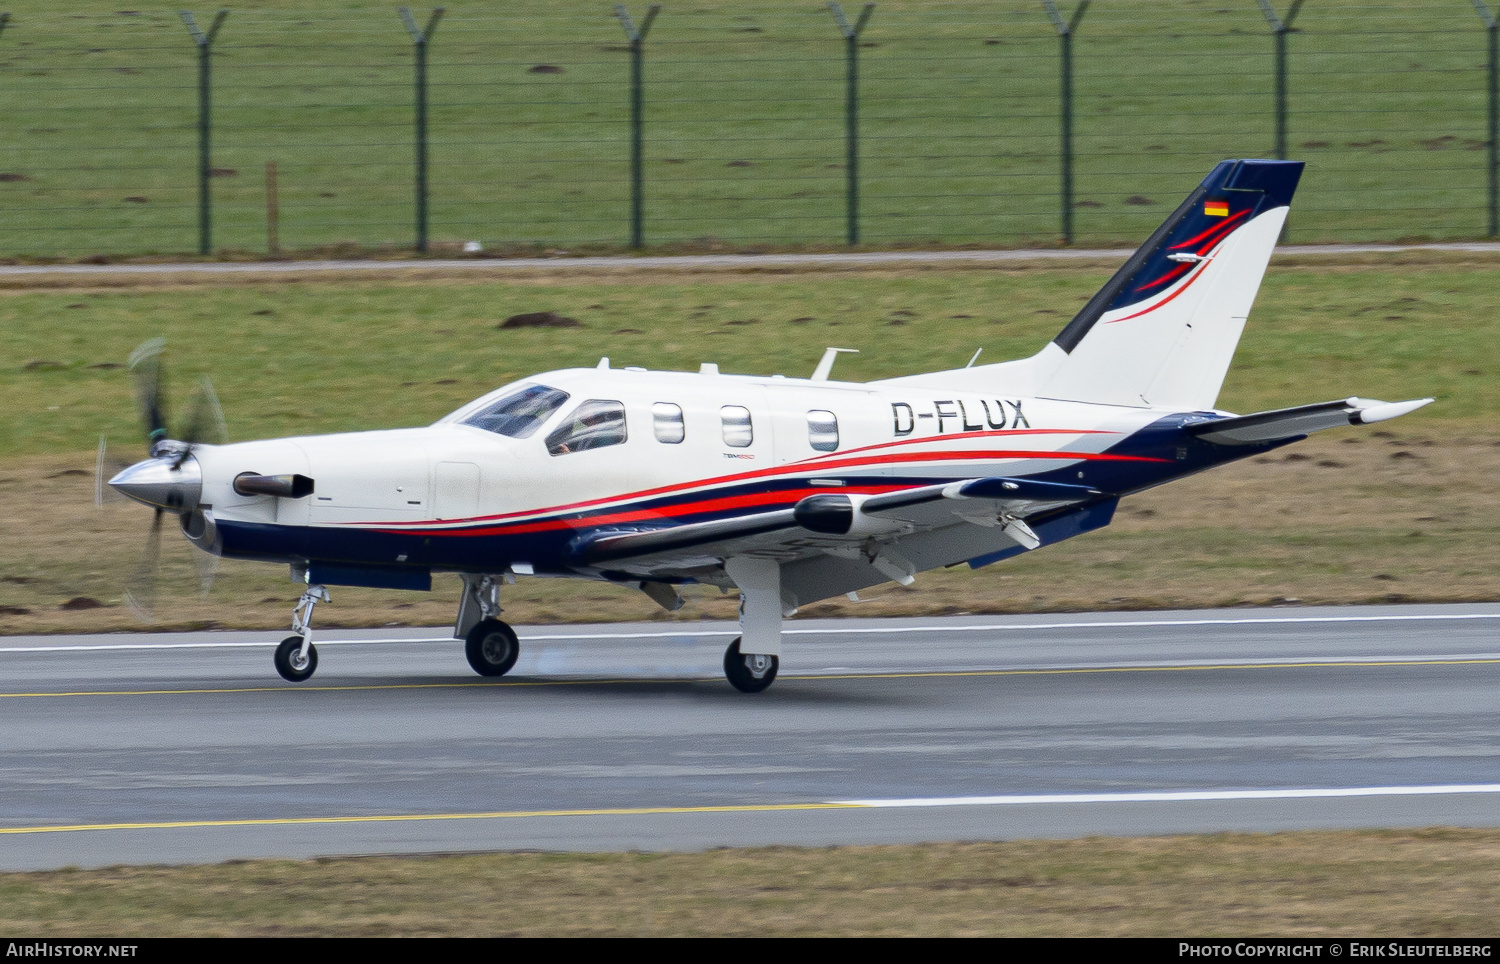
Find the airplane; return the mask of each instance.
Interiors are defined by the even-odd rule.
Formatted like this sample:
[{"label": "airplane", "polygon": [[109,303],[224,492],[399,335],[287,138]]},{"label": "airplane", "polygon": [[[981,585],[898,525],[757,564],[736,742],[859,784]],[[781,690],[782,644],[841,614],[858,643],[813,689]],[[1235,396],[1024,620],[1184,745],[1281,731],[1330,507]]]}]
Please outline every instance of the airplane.
[{"label": "airplane", "polygon": [[945,566],[984,567],[1109,525],[1121,497],[1294,442],[1325,428],[1382,422],[1432,402],[1431,397],[1393,403],[1356,397],[1244,415],[1217,410],[1214,405],[1304,167],[1300,162],[1249,159],[1221,161],[1049,344],[1028,358],[858,383],[830,377],[839,348],[829,348],[809,378],[727,374],[708,362],[692,373],[610,365],[547,372],[495,390],[424,427],[217,444],[202,441],[218,405],[198,409],[182,439],[169,439],[160,399],[159,341],[147,343],[132,357],[150,456],[109,478],[108,486],[156,510],[153,535],[169,511],[193,546],[219,556],[282,563],[305,588],[293,611],[292,633],[275,650],[274,667],[287,681],[307,681],[318,667],[311,616],[331,585],[430,591],[432,572],[458,573],[463,585],[453,632],[477,674],[503,677],[518,661],[518,636],[500,617],[501,586],[523,576],[583,578],[633,585],[670,612],[682,606],[681,586],[700,583],[740,593],[740,633],[723,655],[724,676],[739,692],[761,692],[776,679],[782,652],[782,620],[807,604]]}]

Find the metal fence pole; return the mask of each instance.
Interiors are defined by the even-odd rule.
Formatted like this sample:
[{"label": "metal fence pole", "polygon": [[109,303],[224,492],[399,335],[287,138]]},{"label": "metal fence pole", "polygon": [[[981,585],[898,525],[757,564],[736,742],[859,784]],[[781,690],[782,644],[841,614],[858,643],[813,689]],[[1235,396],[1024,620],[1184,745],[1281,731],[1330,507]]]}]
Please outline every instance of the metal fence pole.
[{"label": "metal fence pole", "polygon": [[1287,133],[1288,119],[1287,96],[1287,53],[1286,38],[1304,0],[1293,0],[1284,19],[1277,15],[1269,0],[1256,0],[1273,32],[1275,56],[1275,157],[1281,160],[1287,159]]},{"label": "metal fence pole", "polygon": [[875,2],[867,2],[855,23],[851,26],[837,0],[831,0],[828,4],[845,39],[846,53],[846,103],[847,241],[850,246],[859,244],[858,195],[859,178],[858,173],[859,154],[858,147],[858,39],[873,13]]},{"label": "metal fence pole", "polygon": [[211,198],[209,182],[211,174],[211,48],[216,35],[228,14],[227,10],[220,9],[206,33],[199,28],[191,12],[181,10],[180,15],[198,49],[199,135],[199,255],[211,254]]},{"label": "metal fence pole", "polygon": [[629,40],[631,57],[631,247],[637,249],[644,247],[643,226],[643,43],[655,18],[661,9],[661,4],[652,4],[639,27],[635,25],[623,4],[617,4],[615,11]]},{"label": "metal fence pole", "polygon": [[420,254],[428,251],[428,148],[427,125],[427,54],[428,44],[446,8],[440,7],[434,9],[425,28],[418,26],[409,8],[400,7],[399,14],[413,40],[415,71],[415,201],[416,205],[415,248]]},{"label": "metal fence pole", "polygon": [[1482,0],[1473,0],[1474,7],[1485,23],[1487,34],[1487,133],[1488,157],[1487,173],[1488,193],[1488,236],[1493,237],[1500,235],[1500,65],[1500,23]]},{"label": "metal fence pole", "polygon": [[1065,20],[1053,0],[1042,0],[1045,9],[1059,35],[1061,47],[1061,75],[1060,82],[1061,104],[1061,223],[1063,244],[1071,244],[1073,240],[1073,182],[1074,178],[1072,38],[1091,1],[1081,0],[1071,19]]}]

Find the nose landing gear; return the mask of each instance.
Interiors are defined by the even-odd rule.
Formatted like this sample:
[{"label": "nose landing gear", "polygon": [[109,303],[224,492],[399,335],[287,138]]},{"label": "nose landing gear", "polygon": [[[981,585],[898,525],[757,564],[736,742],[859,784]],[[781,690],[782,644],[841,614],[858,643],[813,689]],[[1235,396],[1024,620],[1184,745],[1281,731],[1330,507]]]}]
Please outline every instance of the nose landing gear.
[{"label": "nose landing gear", "polygon": [[275,652],[273,662],[279,675],[291,682],[301,682],[311,678],[319,662],[317,652],[312,643],[311,619],[316,602],[332,602],[324,586],[309,586],[300,598],[294,610],[292,622],[293,635],[284,639]]}]

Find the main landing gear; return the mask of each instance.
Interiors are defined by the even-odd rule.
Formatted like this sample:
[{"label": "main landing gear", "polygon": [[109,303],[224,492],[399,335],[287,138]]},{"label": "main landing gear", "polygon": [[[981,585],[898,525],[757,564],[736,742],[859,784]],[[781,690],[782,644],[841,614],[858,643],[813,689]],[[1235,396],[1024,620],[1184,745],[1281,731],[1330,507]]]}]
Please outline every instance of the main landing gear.
[{"label": "main landing gear", "polygon": [[774,655],[741,653],[741,638],[737,637],[726,650],[723,664],[726,678],[735,689],[745,693],[758,693],[768,688],[775,680],[779,667],[779,657]]},{"label": "main landing gear", "polygon": [[312,643],[311,619],[317,601],[330,602],[331,598],[323,586],[309,586],[300,598],[294,610],[292,623],[293,635],[284,639],[275,652],[273,662],[279,675],[290,682],[301,682],[311,678],[318,664],[318,654]]},{"label": "main landing gear", "polygon": [[725,561],[725,572],[740,590],[740,627],[742,635],[734,640],[726,651],[723,664],[726,678],[733,687],[742,693],[759,693],[773,684],[778,672],[781,643],[782,618],[796,612],[796,599],[783,592],[779,564],[773,560],[751,557],[731,557]]},{"label": "main landing gear", "polygon": [[466,636],[465,653],[470,666],[480,675],[497,677],[506,674],[515,664],[519,655],[519,641],[517,635],[508,624],[497,619],[487,618],[478,623]]},{"label": "main landing gear", "polygon": [[498,618],[501,608],[499,604],[500,578],[489,575],[464,575],[464,588],[453,636],[465,640],[465,655],[471,667],[478,674],[489,677],[503,676],[513,668],[519,656],[519,640],[512,628]]}]

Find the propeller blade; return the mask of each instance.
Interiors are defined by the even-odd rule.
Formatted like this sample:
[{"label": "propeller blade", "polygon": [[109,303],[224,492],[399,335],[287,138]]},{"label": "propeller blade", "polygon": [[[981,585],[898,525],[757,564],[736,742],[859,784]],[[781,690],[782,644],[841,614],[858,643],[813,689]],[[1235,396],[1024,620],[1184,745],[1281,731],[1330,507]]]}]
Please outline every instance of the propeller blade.
[{"label": "propeller blade", "polygon": [[157,573],[160,555],[162,519],[165,510],[157,508],[142,556],[127,584],[125,600],[130,609],[140,619],[148,621],[152,618],[156,597]]},{"label": "propeller blade", "polygon": [[178,456],[176,465],[181,466],[191,452],[192,447],[201,444],[223,444],[228,438],[222,408],[210,380],[204,375],[190,403],[188,417],[180,439],[188,445]]},{"label": "propeller blade", "polygon": [[95,508],[102,508],[104,504],[104,492],[106,488],[104,474],[107,455],[107,445],[105,436],[100,435],[96,461],[95,484]]},{"label": "propeller blade", "polygon": [[191,552],[198,572],[201,596],[206,598],[212,589],[220,564],[220,556],[218,552],[200,551]]},{"label": "propeller blade", "polygon": [[148,451],[159,441],[167,437],[166,416],[163,399],[163,380],[161,368],[161,355],[165,345],[164,338],[154,338],[143,343],[134,350],[129,358],[130,368],[134,376],[137,401],[143,424],[146,430]]},{"label": "propeller blade", "polygon": [[109,451],[105,436],[101,435],[96,460],[95,483],[95,508],[102,508],[106,502],[130,501],[128,498],[107,485],[109,479],[131,465],[131,461],[119,457]]}]

